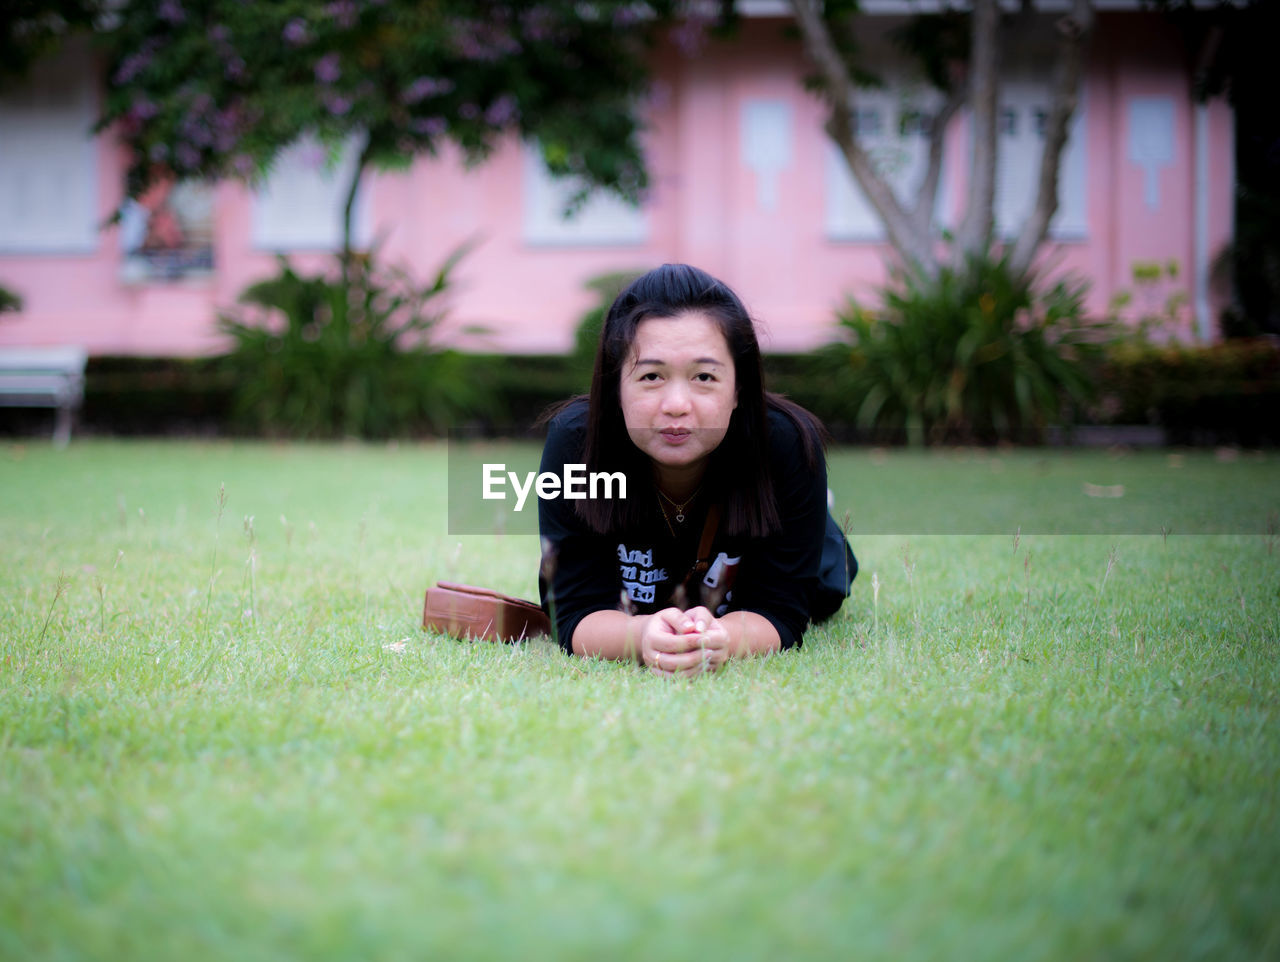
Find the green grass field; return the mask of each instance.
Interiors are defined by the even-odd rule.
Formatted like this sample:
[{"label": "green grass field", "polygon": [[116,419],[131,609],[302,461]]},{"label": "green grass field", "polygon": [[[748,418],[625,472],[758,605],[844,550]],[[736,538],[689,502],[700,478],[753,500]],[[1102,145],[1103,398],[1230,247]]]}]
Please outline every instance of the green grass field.
[{"label": "green grass field", "polygon": [[[463,643],[420,631],[422,589],[443,577],[534,595],[537,539],[446,533],[446,448],[79,442],[59,453],[42,444],[0,445],[0,958],[7,959],[886,959],[1274,959],[1280,956],[1280,560],[1276,456],[1132,455],[834,453],[836,509],[851,508],[862,571],[845,611],[793,653],[742,663],[692,683],[667,683],[630,665],[569,660],[544,640],[517,646]],[[1226,506],[1205,534],[1045,534],[1036,520],[996,534],[938,534],[918,512],[970,464],[1022,494],[1030,512],[1073,498],[1082,518],[1095,510],[1081,483],[1158,494],[1129,529],[1151,530],[1170,472],[1192,472],[1206,502]],[[905,520],[865,518],[871,489]],[[955,531],[1005,524],[1003,517],[966,519]]]}]

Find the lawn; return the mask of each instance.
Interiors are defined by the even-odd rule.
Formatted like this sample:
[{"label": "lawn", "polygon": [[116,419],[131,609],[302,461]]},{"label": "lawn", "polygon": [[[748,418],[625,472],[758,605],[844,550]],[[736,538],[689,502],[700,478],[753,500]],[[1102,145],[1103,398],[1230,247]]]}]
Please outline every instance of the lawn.
[{"label": "lawn", "polygon": [[[11,959],[876,959],[1273,959],[1280,956],[1280,626],[1277,455],[1145,454],[835,452],[831,458],[837,513],[850,509],[862,574],[842,615],[808,634],[803,650],[740,664],[692,683],[668,683],[629,665],[569,660],[545,640],[514,646],[462,643],[420,631],[421,591],[436,578],[467,580],[533,596],[538,544],[530,535],[449,535],[446,447],[89,442],[58,452],[43,444],[0,445],[0,958]],[[939,490],[989,490],[998,484],[1007,496],[934,514]]]}]

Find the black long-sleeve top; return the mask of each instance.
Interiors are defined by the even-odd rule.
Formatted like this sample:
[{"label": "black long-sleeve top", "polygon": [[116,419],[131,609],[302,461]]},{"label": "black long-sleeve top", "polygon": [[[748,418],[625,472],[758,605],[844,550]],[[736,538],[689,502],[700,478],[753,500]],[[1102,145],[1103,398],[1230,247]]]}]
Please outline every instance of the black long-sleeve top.
[{"label": "black long-sleeve top", "polygon": [[[675,512],[668,506],[665,520],[654,488],[644,484],[642,496],[653,500],[650,522],[641,529],[598,535],[575,513],[575,500],[539,499],[539,525],[544,547],[553,553],[551,581],[540,578],[541,605],[553,615],[558,643],[571,654],[573,632],[582,618],[595,611],[621,609],[629,605],[636,613],[651,613],[677,602],[672,593],[687,577],[695,561],[707,512],[718,492],[704,488],[687,507],[683,524],[674,520]],[[780,532],[757,540],[717,532],[709,557],[712,565],[705,575],[690,577],[689,605],[713,602],[716,616],[734,610],[757,612],[776,628],[783,648],[799,645],[809,620],[810,604],[816,588],[827,514],[825,461],[819,456],[816,466],[810,468],[799,427],[785,414],[771,409],[768,416],[768,457],[781,524]],[[551,421],[539,470],[561,475],[565,464],[582,464],[586,423],[586,403],[568,406]]]}]

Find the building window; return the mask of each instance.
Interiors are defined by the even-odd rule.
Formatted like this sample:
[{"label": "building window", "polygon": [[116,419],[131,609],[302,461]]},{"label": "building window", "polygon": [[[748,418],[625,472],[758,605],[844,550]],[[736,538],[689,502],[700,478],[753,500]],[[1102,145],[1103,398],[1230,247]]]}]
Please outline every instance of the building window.
[{"label": "building window", "polygon": [[929,137],[932,129],[933,117],[926,112],[916,109],[904,109],[900,114],[899,131],[900,135],[904,137],[916,136]]},{"label": "building window", "polygon": [[578,185],[570,179],[553,178],[547,169],[536,146],[526,145],[523,158],[523,239],[529,245],[566,246],[629,246],[644,244],[648,238],[648,224],[644,211],[603,190],[593,191],[572,217],[565,219],[564,212]]},{"label": "building window", "polygon": [[[1037,65],[1022,63],[1003,78],[997,121],[998,148],[995,214],[998,231],[1007,238],[1015,234],[1032,208],[1043,147],[1049,99],[1049,82]],[[933,91],[889,84],[883,88],[861,91],[852,124],[870,158],[903,204],[912,205],[927,166],[928,142],[940,96]],[[885,234],[880,219],[853,178],[840,151],[828,139],[825,160],[825,235],[832,240],[882,240]],[[1050,236],[1058,240],[1078,239],[1087,236],[1085,112],[1083,104],[1075,112],[1061,159],[1058,209],[1050,225]],[[951,185],[945,171],[957,158],[946,160],[935,209],[935,221],[945,225],[949,221]]]},{"label": "building window", "polygon": [[780,200],[780,184],[793,162],[793,142],[794,138],[791,106],[784,101],[757,99],[747,99],[742,105],[741,160],[745,167],[755,174],[756,206],[763,211],[777,211]]},{"label": "building window", "polygon": [[[341,248],[346,197],[358,160],[360,145],[354,138],[334,153],[311,138],[303,138],[281,154],[274,165],[270,176],[253,197],[252,242],[257,249],[273,251],[337,251]],[[353,245],[366,248],[372,236],[367,200],[369,176],[366,172],[353,209]]]},{"label": "building window", "polygon": [[[1043,148],[1049,100],[1048,80],[1029,79],[1024,75],[1005,79],[1001,92],[1001,117],[1010,119],[1001,123],[998,150],[996,204],[996,228],[1005,237],[1015,236],[1034,205]],[[1087,209],[1085,191],[1085,121],[1083,101],[1072,118],[1068,139],[1060,159],[1058,208],[1050,226],[1050,237],[1062,240],[1084,238],[1087,233]]]},{"label": "building window", "polygon": [[[896,196],[906,205],[914,204],[916,194],[927,167],[928,142],[938,99],[931,91],[888,87],[860,92],[860,102],[853,115],[854,130],[877,170],[887,179]],[[851,173],[839,148],[827,138],[825,146],[825,232],[828,239],[861,241],[882,239],[885,233],[880,219]],[[943,177],[934,212],[946,211],[947,183]]]},{"label": "building window", "polygon": [[0,253],[84,254],[94,252],[98,245],[96,173],[96,148],[91,131],[96,117],[91,55],[80,43],[71,43],[56,57],[38,63],[23,84],[0,94]]},{"label": "building window", "polygon": [[163,178],[155,182],[141,197],[126,200],[121,208],[120,242],[123,255],[122,276],[126,283],[139,283],[156,280],[172,280],[208,274],[213,270],[213,190],[207,183]]},{"label": "building window", "polygon": [[882,134],[883,128],[881,113],[878,108],[871,107],[869,108],[856,108],[853,112],[852,127],[856,136],[877,137]]}]

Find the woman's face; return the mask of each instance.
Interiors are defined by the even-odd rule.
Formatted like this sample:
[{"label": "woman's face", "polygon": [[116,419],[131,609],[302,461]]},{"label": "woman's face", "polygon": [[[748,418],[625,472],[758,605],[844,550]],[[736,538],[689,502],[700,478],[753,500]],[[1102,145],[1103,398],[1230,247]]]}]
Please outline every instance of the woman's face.
[{"label": "woman's face", "polygon": [[622,368],[620,386],[621,403],[628,433],[633,443],[659,466],[678,470],[700,467],[725,437],[737,399],[735,371],[730,351],[717,323],[702,312],[691,312],[670,318],[648,318],[639,323],[632,348]]}]

